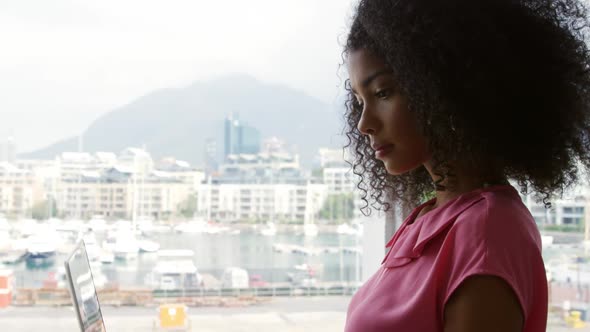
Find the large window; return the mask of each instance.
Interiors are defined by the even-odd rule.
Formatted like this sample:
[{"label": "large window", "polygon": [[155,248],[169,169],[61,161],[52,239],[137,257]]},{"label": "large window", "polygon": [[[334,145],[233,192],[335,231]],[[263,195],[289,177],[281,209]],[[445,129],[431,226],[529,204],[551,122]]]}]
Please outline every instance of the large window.
[{"label": "large window", "polygon": [[[219,2],[213,1],[154,2],[105,0],[81,2],[36,0],[0,2],[0,28],[2,35],[0,123],[0,331],[77,330],[76,320],[67,290],[63,262],[78,241],[86,241],[92,272],[108,330],[149,330],[163,322],[159,318],[185,308],[194,330],[233,331],[237,330],[310,331],[342,331],[350,298],[378,267],[385,253],[385,242],[405,216],[393,213],[363,217],[358,210],[363,205],[349,166],[343,159],[344,68],[341,63],[342,40],[355,1],[331,0],[274,1],[266,0]],[[557,199],[549,211],[526,195],[522,198],[541,230],[545,263],[551,287],[549,331],[563,331],[563,308],[579,310],[584,319],[590,316],[590,279],[588,215],[588,186],[580,182],[571,199]],[[166,305],[180,305],[169,312]]]}]

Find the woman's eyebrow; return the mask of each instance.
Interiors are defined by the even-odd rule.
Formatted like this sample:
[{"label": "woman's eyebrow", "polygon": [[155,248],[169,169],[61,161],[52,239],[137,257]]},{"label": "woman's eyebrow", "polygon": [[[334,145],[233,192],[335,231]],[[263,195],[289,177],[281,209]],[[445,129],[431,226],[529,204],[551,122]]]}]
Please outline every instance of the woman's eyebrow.
[{"label": "woman's eyebrow", "polygon": [[[382,69],[370,75],[362,81],[361,85],[363,88],[367,88],[371,83],[374,80],[381,75],[390,74],[393,72],[389,69]],[[356,94],[358,92],[353,88],[352,87],[352,92]]]}]

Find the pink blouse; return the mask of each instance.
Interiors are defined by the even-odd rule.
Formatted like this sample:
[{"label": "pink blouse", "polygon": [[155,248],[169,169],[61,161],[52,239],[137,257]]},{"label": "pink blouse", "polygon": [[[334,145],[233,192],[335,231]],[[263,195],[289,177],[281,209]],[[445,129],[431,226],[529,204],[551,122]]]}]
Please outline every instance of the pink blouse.
[{"label": "pink blouse", "polygon": [[381,268],[354,294],[348,309],[345,332],[443,331],[443,316],[445,304],[451,295],[466,278],[475,275],[490,275],[500,277],[511,286],[520,303],[524,317],[524,332],[540,332],[546,330],[548,303],[548,288],[543,260],[541,254],[541,238],[534,220],[515,189],[509,185],[486,187],[466,193],[416,218],[421,209],[435,203],[433,199],[417,207],[404,222],[387,245],[391,248],[382,263]]}]

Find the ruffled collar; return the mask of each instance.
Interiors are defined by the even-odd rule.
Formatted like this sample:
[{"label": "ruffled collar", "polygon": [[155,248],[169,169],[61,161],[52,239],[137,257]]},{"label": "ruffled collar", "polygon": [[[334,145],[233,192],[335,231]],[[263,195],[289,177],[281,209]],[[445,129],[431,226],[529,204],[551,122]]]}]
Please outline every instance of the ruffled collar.
[{"label": "ruffled collar", "polygon": [[435,204],[436,197],[418,206],[412,212],[405,220],[389,242],[386,247],[392,247],[381,263],[387,268],[402,266],[421,256],[424,249],[428,242],[434,238],[452,224],[461,213],[485,197],[480,194],[485,191],[512,190],[518,196],[518,192],[510,185],[501,185],[477,189],[458,196],[447,202],[442,206],[427,212],[419,217],[417,217],[421,210],[428,206]]}]

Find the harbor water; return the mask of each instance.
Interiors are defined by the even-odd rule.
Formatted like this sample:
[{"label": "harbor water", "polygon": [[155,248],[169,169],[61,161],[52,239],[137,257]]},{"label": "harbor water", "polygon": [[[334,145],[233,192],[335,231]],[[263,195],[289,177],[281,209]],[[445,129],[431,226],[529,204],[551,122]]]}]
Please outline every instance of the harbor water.
[{"label": "harbor water", "polygon": [[[279,233],[273,236],[265,236],[253,231],[243,231],[238,234],[223,233],[219,234],[197,233],[193,234],[169,232],[151,234],[149,238],[161,244],[161,250],[170,249],[188,249],[194,252],[193,261],[199,273],[211,275],[216,278],[220,278],[224,270],[229,267],[237,267],[247,270],[250,275],[259,275],[263,281],[271,283],[288,282],[288,272],[293,272],[295,265],[306,264],[316,270],[318,282],[354,282],[360,280],[361,254],[358,248],[362,245],[360,236],[331,233],[320,233],[316,236],[307,237],[302,234]],[[99,269],[109,282],[123,288],[135,288],[146,287],[145,278],[154,268],[158,260],[158,253],[140,253],[137,258],[126,260],[115,260],[112,264],[96,264],[93,269]],[[40,288],[52,274],[57,274],[68,254],[60,252],[50,266],[31,266],[23,262],[6,267],[14,270],[15,284],[16,288]],[[278,251],[277,247],[292,246],[314,251],[314,253],[304,252]],[[102,244],[104,236],[97,232],[96,239]]]}]

